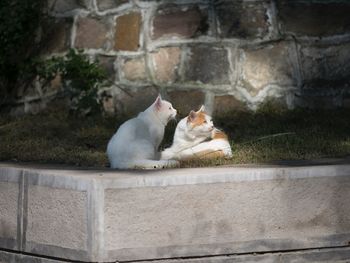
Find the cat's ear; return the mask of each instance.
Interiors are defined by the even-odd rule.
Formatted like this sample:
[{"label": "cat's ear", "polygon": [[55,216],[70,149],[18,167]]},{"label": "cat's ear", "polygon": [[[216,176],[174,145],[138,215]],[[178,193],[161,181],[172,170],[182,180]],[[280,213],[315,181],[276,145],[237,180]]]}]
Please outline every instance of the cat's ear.
[{"label": "cat's ear", "polygon": [[187,121],[188,122],[193,122],[196,117],[196,111],[195,113],[192,109],[188,116]]},{"label": "cat's ear", "polygon": [[159,111],[161,109],[162,101],[161,95],[159,94],[154,104],[156,109]]},{"label": "cat's ear", "polygon": [[199,108],[198,112],[205,112],[205,106],[203,104],[200,109]]}]

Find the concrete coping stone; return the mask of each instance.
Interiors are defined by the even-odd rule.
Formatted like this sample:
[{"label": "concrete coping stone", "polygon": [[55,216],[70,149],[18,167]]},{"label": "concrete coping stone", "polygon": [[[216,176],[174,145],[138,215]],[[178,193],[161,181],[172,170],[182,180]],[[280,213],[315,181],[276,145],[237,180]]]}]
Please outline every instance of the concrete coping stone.
[{"label": "concrete coping stone", "polygon": [[270,180],[281,179],[279,180],[298,179],[303,178],[339,176],[350,176],[350,164],[342,164],[300,165],[256,165],[230,166],[195,168],[183,168],[152,170],[122,170],[82,168],[67,167],[67,166],[27,164],[0,163],[0,169],[10,169],[11,171],[6,177],[2,177],[1,180],[16,180],[20,173],[29,174],[36,177],[36,184],[52,186],[59,184],[62,177],[69,181],[69,185],[72,186],[72,182],[77,181],[81,182],[95,180],[101,181],[105,188],[116,188],[157,187],[198,184],[203,184],[236,182]]}]

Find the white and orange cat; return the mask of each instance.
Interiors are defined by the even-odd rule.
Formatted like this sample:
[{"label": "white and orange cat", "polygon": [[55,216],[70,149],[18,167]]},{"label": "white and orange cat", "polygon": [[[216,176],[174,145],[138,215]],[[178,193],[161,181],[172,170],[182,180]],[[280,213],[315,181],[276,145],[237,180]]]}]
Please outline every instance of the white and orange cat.
[{"label": "white and orange cat", "polygon": [[232,153],[231,146],[229,142],[228,137],[224,132],[216,128],[214,128],[213,132],[212,130],[211,140],[203,142],[197,145],[182,151],[178,153],[179,160],[200,159],[225,158],[232,158]]},{"label": "white and orange cat", "polygon": [[176,128],[172,145],[161,153],[161,159],[165,160],[170,159],[181,160],[195,158],[211,158],[220,156],[225,157],[232,157],[232,151],[226,134],[214,127],[211,117],[205,113],[204,105],[197,112],[191,111],[189,115],[180,121]]},{"label": "white and orange cat", "polygon": [[164,136],[164,129],[168,122],[176,116],[177,112],[172,106],[170,102],[163,100],[159,95],[154,103],[144,111],[138,114],[138,116],[129,120],[122,124],[110,140],[107,147],[107,153],[111,168],[126,169],[145,169],[164,168],[164,167],[176,165],[178,161],[172,160],[159,160],[158,148]]}]

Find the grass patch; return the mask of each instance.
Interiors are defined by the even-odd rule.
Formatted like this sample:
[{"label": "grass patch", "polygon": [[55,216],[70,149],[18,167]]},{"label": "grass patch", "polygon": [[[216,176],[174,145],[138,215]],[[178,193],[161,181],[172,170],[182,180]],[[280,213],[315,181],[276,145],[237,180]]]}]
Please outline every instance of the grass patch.
[{"label": "grass patch", "polygon": [[[278,160],[302,160],[345,156],[350,154],[350,121],[349,123],[350,110],[345,109],[333,110],[311,110],[299,109],[290,111],[266,106],[255,113],[247,112],[234,112],[223,117],[214,119],[215,125],[226,131],[231,139],[234,157],[231,159],[201,160],[181,163],[181,167],[196,167],[253,163],[267,163]],[[65,109],[56,107],[37,115],[29,115],[18,118],[12,118],[8,116],[0,116],[0,161],[16,161],[21,162],[26,161],[42,163],[56,163],[80,166],[107,167],[108,163],[105,152],[108,141],[118,127],[124,120],[113,117],[87,117],[83,118],[71,116]],[[170,146],[176,123],[170,123],[167,127],[162,148]]]}]

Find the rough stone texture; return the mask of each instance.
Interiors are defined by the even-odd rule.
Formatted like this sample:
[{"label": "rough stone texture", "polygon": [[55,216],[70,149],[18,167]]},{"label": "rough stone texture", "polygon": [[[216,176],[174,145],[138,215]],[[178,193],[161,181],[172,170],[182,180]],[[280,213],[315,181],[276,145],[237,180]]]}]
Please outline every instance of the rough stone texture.
[{"label": "rough stone texture", "polygon": [[110,80],[114,81],[115,79],[115,74],[116,76],[114,65],[116,58],[117,57],[111,56],[104,56],[100,55],[102,56],[98,56],[97,60],[99,64],[102,68],[107,74],[110,79]]},{"label": "rough stone texture", "polygon": [[159,93],[159,89],[152,87],[139,87],[137,88],[129,89],[128,94],[123,91],[118,91],[121,93],[116,96],[116,112],[122,115],[126,115],[130,117],[136,116],[139,112],[143,111],[151,105],[155,100]]},{"label": "rough stone texture", "polygon": [[178,47],[169,47],[167,48],[161,48],[156,52],[151,54],[152,62],[153,62],[155,78],[157,82],[164,83],[172,83],[176,80],[178,72],[178,68],[180,63],[181,53],[181,49]]},{"label": "rough stone texture", "polygon": [[147,81],[146,67],[145,63],[145,60],[142,56],[141,58],[137,58],[124,60],[122,64],[122,79],[125,79],[129,81],[139,81],[143,82]]},{"label": "rough stone texture", "polygon": [[106,46],[108,27],[103,21],[96,19],[88,17],[84,18],[82,17],[77,20],[77,30],[75,42],[75,47],[78,48],[97,48],[95,49],[103,48]]},{"label": "rough stone texture", "polygon": [[215,10],[220,26],[220,36],[224,38],[261,38],[265,36],[268,32],[269,22],[268,24],[267,9],[267,5],[269,1],[256,1],[250,3],[241,1],[229,1],[218,1],[215,5]]},{"label": "rough stone texture", "polygon": [[296,35],[303,35],[319,37],[323,36],[338,35],[350,32],[350,3],[342,2],[344,3],[316,3],[296,1],[294,3],[291,1],[277,1],[278,11],[280,21],[282,29],[284,32]]},{"label": "rough stone texture", "polygon": [[350,43],[333,46],[305,46],[301,48],[300,57],[302,68],[303,76],[305,83],[304,87],[311,88],[344,88],[348,88],[350,85],[350,66],[349,62],[350,58]]},{"label": "rough stone texture", "polygon": [[7,182],[0,182],[0,246],[9,249],[14,249],[14,243],[17,239],[17,214],[19,190],[19,187],[17,183]]},{"label": "rough stone texture", "polygon": [[187,59],[184,77],[185,81],[197,82],[205,84],[229,84],[229,64],[228,59],[227,50],[222,48],[205,45],[198,45],[193,47],[192,47]]},{"label": "rough stone texture", "polygon": [[128,14],[117,17],[116,21],[115,42],[114,48],[117,50],[134,51],[138,50],[140,46],[140,34],[141,20],[142,18],[140,13],[134,12]]},{"label": "rough stone texture", "polygon": [[[254,263],[261,262],[259,263],[286,262],[290,262],[288,263],[297,262],[304,263],[308,262],[319,263],[324,262],[331,263],[344,263],[349,261],[350,255],[350,248],[334,248],[332,249],[315,249],[303,251],[297,251],[274,253],[265,253],[261,255],[257,254],[235,255],[230,255],[209,257],[197,258],[177,259],[176,262],[183,263],[233,263],[231,262],[240,263]],[[174,262],[173,260],[160,260],[159,263],[169,263]],[[145,263],[149,261],[140,261],[140,263]]]},{"label": "rough stone texture", "polygon": [[72,249],[79,250],[87,250],[87,213],[86,209],[87,203],[87,197],[86,192],[82,192],[65,189],[58,189],[41,186],[30,185],[28,191],[28,216],[27,233],[26,237],[27,241],[27,252],[32,252],[36,250],[36,245],[46,245]]},{"label": "rough stone texture", "polygon": [[97,6],[100,11],[104,11],[110,9],[116,8],[123,4],[127,3],[130,1],[128,0],[97,0],[96,2]]},{"label": "rough stone texture", "polygon": [[156,39],[164,37],[169,38],[189,38],[193,37],[197,35],[202,35],[207,33],[208,28],[207,15],[203,13],[198,6],[192,7],[181,8],[174,6],[166,6],[166,7],[159,9],[153,20],[152,38]]},{"label": "rough stone texture", "polygon": [[195,110],[197,111],[204,103],[205,98],[205,94],[203,92],[199,91],[182,91],[176,90],[178,91],[174,91],[168,92],[169,98],[169,100],[172,104],[175,109],[177,109],[179,116],[184,116],[188,115],[191,110]]},{"label": "rough stone texture", "polygon": [[[23,184],[24,188],[23,203],[27,203],[28,208],[23,211],[22,218],[27,235],[21,237],[25,242],[23,251],[31,254],[20,255],[17,261],[0,251],[0,262],[9,259],[16,263],[28,256],[30,260],[37,254],[70,260],[89,262],[115,262],[139,260],[156,260],[174,258],[183,258],[187,259],[219,255],[247,256],[243,262],[248,262],[256,252],[266,262],[271,262],[269,253],[275,256],[281,251],[303,250],[305,257],[299,252],[293,258],[291,253],[283,253],[287,263],[289,259],[298,262],[313,262],[317,252],[320,259],[326,262],[335,262],[349,254],[348,242],[350,238],[350,212],[348,207],[350,180],[350,164],[338,165],[304,166],[221,167],[188,169],[165,169],[161,171],[127,171],[64,169],[49,167],[22,166],[11,164],[0,164],[0,181],[18,180],[12,176],[24,174],[28,181]],[[313,248],[325,248],[319,251],[312,251]],[[67,253],[67,247],[75,248]],[[88,231],[88,241],[86,236],[83,231]],[[347,251],[338,250],[346,247]]]},{"label": "rough stone texture", "polygon": [[50,11],[57,13],[62,13],[74,10],[74,9],[91,8],[91,0],[48,0],[48,6]]},{"label": "rough stone texture", "polygon": [[23,255],[4,251],[0,251],[0,263],[60,263],[65,262],[67,261],[56,260],[44,258],[42,258],[39,256],[27,255]]},{"label": "rough stone texture", "polygon": [[[106,235],[105,244],[107,250],[116,250],[134,247],[149,252],[150,257],[192,256],[196,253],[203,255],[212,253],[214,248],[216,254],[241,253],[251,251],[268,250],[268,251],[285,248],[302,248],[308,244],[312,247],[322,243],[322,238],[343,233],[350,234],[350,214],[347,208],[350,194],[347,190],[350,185],[350,176],[339,178],[319,178],[312,180],[305,178],[290,180],[271,180],[242,182],[163,186],[162,187],[132,188],[113,190],[108,188],[105,192],[105,231]],[[183,246],[192,247],[185,252]]]},{"label": "rough stone texture", "polygon": [[230,95],[223,95],[221,96],[215,96],[214,103],[214,110],[213,115],[216,116],[225,116],[230,113],[237,111],[247,110],[247,109],[243,102],[235,98],[234,96]]},{"label": "rough stone texture", "polygon": [[73,19],[69,18],[64,18],[66,19],[57,19],[51,24],[50,25],[48,29],[48,33],[43,36],[45,45],[44,48],[43,53],[49,54],[52,53],[64,52],[65,51],[69,48],[70,44],[70,40],[71,28],[73,23]]},{"label": "rough stone texture", "polygon": [[260,90],[264,89],[267,85],[288,86],[295,86],[296,82],[293,69],[294,65],[290,57],[291,55],[289,49],[288,43],[280,42],[280,43],[263,47],[259,49],[246,49],[241,56],[242,74],[240,81],[240,84],[253,96],[257,95]]}]

